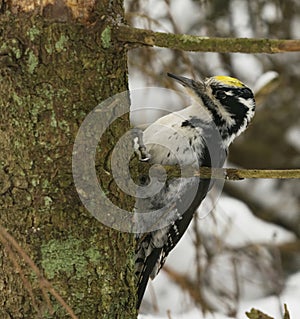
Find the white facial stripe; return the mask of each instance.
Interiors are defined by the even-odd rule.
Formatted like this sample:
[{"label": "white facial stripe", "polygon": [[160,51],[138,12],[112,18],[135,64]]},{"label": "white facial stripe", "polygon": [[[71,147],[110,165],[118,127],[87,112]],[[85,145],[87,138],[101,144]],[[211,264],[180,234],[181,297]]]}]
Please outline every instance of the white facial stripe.
[{"label": "white facial stripe", "polygon": [[[224,107],[218,99],[212,94],[212,90],[211,87],[207,87],[207,94],[217,107],[217,110],[219,114],[228,124],[230,126],[235,124],[235,120],[233,119],[231,115]],[[230,93],[233,95],[232,91],[228,91],[230,92],[225,92],[226,94],[229,93],[228,95],[230,95]]]},{"label": "white facial stripe", "polygon": [[235,120],[232,117],[231,113],[227,111],[224,107],[219,101],[220,100],[214,99],[214,103],[216,104],[218,112],[221,116],[226,122],[230,126],[235,124]]},{"label": "white facial stripe", "polygon": [[247,106],[247,108],[251,110],[252,108],[253,110],[254,104],[255,104],[253,99],[251,98],[246,99],[241,97],[238,98],[238,99],[240,103],[245,104],[243,105]]}]

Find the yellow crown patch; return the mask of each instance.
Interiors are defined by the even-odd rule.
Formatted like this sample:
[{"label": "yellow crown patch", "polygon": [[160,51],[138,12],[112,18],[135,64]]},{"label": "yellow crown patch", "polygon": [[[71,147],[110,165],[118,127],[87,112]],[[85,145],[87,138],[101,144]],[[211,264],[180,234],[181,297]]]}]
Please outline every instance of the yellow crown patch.
[{"label": "yellow crown patch", "polygon": [[238,79],[227,76],[214,76],[215,79],[220,82],[226,85],[237,87],[244,87],[245,85],[240,81]]}]

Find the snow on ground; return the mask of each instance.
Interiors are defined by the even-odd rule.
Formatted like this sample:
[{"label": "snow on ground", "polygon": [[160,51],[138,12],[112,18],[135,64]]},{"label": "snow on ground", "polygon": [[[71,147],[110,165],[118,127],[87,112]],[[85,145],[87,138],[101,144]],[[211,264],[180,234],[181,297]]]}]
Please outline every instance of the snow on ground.
[{"label": "snow on ground", "polygon": [[[232,198],[223,196],[220,199],[217,205],[216,212],[212,212],[206,219],[199,221],[199,227],[203,228],[205,232],[213,232],[220,236],[224,234],[227,228],[227,233],[225,237],[223,235],[223,240],[232,247],[237,247],[251,243],[274,243],[274,235],[277,243],[280,243],[293,240],[295,239],[293,234],[276,225],[265,222],[255,216],[243,202]],[[205,227],[200,225],[205,223]]]},{"label": "snow on ground", "polygon": [[[204,293],[214,305],[220,304],[219,313],[208,314],[204,317],[201,310],[195,308],[188,295],[181,290],[176,284],[172,282],[163,270],[159,274],[154,281],[150,281],[144,299],[144,303],[141,310],[149,315],[140,315],[139,319],[161,318],[172,319],[208,318],[221,319],[230,318],[223,314],[230,309],[238,308],[237,318],[245,318],[244,313],[254,307],[280,319],[280,307],[283,307],[283,303],[287,303],[293,319],[300,313],[300,273],[293,276],[288,280],[279,300],[272,294],[273,282],[266,282],[265,273],[266,268],[268,279],[273,278],[275,283],[278,279],[273,272],[272,259],[269,258],[269,253],[263,249],[255,249],[254,254],[239,254],[238,267],[240,290],[240,304],[234,303],[223,293],[221,298],[218,293],[227,292],[234,293],[232,266],[230,262],[232,256],[227,250],[221,251],[225,247],[230,247],[234,249],[252,244],[264,243],[264,244],[289,242],[294,239],[294,235],[278,226],[267,223],[255,217],[245,204],[235,199],[227,197],[221,197],[218,202],[216,210],[204,218],[197,221],[199,228],[204,239],[206,238],[216,252],[215,262],[207,270],[206,279],[211,285],[203,289]],[[191,280],[196,277],[195,260],[195,250],[193,242],[193,224],[167,259],[166,265],[182,274],[188,275]],[[155,312],[151,306],[154,302],[159,310]],[[172,315],[168,317],[167,311]]]},{"label": "snow on ground", "polygon": [[169,316],[167,315],[163,316],[147,315],[139,315],[138,319],[203,319],[201,318],[210,319],[233,319],[231,318],[219,313],[208,313],[205,315],[203,315],[202,311],[199,310],[195,308],[190,311],[184,314],[177,314],[175,315],[171,312]]},{"label": "snow on ground", "polygon": [[[279,298],[275,296],[269,296],[264,298],[253,300],[241,301],[236,319],[246,319],[245,312],[249,312],[253,308],[257,309],[263,312],[276,319],[282,318],[283,309],[283,305],[286,304],[290,314],[290,318],[293,319],[299,318],[300,308],[300,271],[290,277],[287,282],[286,287]],[[138,319],[208,319],[231,319],[233,318],[220,313],[215,312],[211,313],[204,314],[198,309],[194,308],[182,314],[175,314],[171,312],[169,313],[170,315],[167,314],[159,316],[153,315],[139,315]]]},{"label": "snow on ground", "polygon": [[299,181],[295,179],[293,180],[289,180],[288,183],[285,183],[279,188],[277,180],[269,180],[265,179],[255,180],[246,180],[248,179],[238,182],[239,190],[245,192],[249,194],[249,198],[260,204],[265,208],[270,210],[274,212],[274,215],[283,216],[284,219],[290,223],[297,222],[298,218],[299,211],[298,207],[299,189]]},{"label": "snow on ground", "polygon": [[286,283],[285,289],[282,292],[279,298],[275,296],[270,296],[263,298],[255,300],[242,301],[239,308],[238,318],[245,319],[244,313],[252,308],[256,308],[277,319],[282,318],[283,309],[283,305],[286,304],[290,314],[290,318],[293,319],[299,318],[300,310],[300,272],[298,272],[289,277]]}]

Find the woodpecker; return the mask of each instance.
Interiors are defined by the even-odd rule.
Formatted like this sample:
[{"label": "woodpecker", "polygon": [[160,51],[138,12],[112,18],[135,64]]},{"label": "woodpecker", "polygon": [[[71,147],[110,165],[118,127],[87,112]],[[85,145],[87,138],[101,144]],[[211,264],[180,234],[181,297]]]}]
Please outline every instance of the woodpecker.
[{"label": "woodpecker", "polygon": [[[222,167],[226,159],[229,145],[246,129],[255,113],[255,100],[252,91],[243,83],[237,79],[227,76],[214,76],[203,81],[191,79],[169,73],[168,76],[179,82],[185,89],[192,101],[191,105],[177,112],[174,112],[162,117],[146,128],[142,135],[141,147],[144,151],[142,158],[152,164],[190,166],[197,168],[202,166],[217,167]],[[153,224],[149,225],[149,231],[137,234],[136,257],[137,295],[137,308],[139,309],[149,278],[153,279],[164,264],[167,256],[181,238],[188,227],[195,212],[213,185],[213,180],[203,179],[199,177],[177,178],[168,179],[163,186],[154,194],[137,198],[135,210],[139,213],[144,214],[158,211],[158,220],[153,220]]]}]

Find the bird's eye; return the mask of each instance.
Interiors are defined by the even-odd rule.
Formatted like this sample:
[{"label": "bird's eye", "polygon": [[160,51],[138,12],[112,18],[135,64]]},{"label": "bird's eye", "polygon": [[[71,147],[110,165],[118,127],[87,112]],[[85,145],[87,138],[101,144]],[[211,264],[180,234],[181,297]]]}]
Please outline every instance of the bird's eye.
[{"label": "bird's eye", "polygon": [[251,98],[253,97],[253,93],[252,92],[249,88],[245,88],[243,91],[243,92],[242,96],[246,99]]},{"label": "bird's eye", "polygon": [[220,100],[222,100],[226,99],[227,96],[225,92],[221,90],[217,90],[215,94],[216,98]]}]

